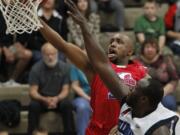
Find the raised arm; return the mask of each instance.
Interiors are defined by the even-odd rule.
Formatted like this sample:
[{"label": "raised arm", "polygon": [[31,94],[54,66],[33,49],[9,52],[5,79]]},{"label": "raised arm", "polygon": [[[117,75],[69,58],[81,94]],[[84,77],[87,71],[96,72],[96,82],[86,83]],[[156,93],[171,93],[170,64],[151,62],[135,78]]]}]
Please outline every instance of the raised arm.
[{"label": "raised arm", "polygon": [[94,72],[89,62],[89,60],[87,56],[80,48],[73,44],[65,41],[60,35],[51,28],[43,21],[41,19],[41,22],[43,26],[40,30],[40,31],[44,38],[57,48],[57,49],[65,54],[68,58],[69,59],[79,68],[85,73],[89,81],[90,80],[91,82],[91,79],[94,73],[92,72]]},{"label": "raised arm", "polygon": [[80,26],[81,27],[85,43],[86,50],[91,63],[96,72],[100,75],[101,78],[113,94],[116,98],[120,99],[126,95],[127,95],[128,91],[123,89],[123,85],[117,75],[111,67],[111,66],[107,57],[104,51],[98,44],[96,41],[96,40],[91,34],[89,31],[86,21],[86,20],[81,14],[75,5],[71,0],[66,0],[66,3],[72,11],[68,13],[73,17],[73,18]]}]

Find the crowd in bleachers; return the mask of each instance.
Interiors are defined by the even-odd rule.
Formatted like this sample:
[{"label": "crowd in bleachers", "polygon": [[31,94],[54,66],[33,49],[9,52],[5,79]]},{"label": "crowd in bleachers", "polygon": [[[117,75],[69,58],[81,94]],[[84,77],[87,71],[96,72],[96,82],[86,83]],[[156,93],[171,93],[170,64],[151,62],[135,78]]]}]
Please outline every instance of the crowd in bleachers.
[{"label": "crowd in bleachers", "polygon": [[[28,133],[30,134],[37,135],[38,131],[32,132],[39,127],[38,126],[40,114],[49,110],[58,112],[62,115],[65,134],[69,135],[75,131],[80,135],[84,135],[91,114],[90,101],[90,92],[91,92],[88,81],[83,73],[69,61],[63,53],[59,51],[46,41],[39,31],[35,31],[29,35],[25,33],[21,35],[16,34],[12,35],[6,35],[6,24],[1,13],[0,18],[0,87],[12,87],[21,86],[21,84],[29,84],[30,87],[29,94],[32,100],[29,106],[28,127]],[[143,11],[144,11],[143,15],[138,17],[134,25],[134,33],[136,38],[136,42],[134,42],[134,51],[132,59],[142,62],[148,69],[149,73],[152,77],[158,79],[163,84],[165,93],[162,103],[168,108],[174,111],[177,111],[176,99],[173,94],[178,84],[179,76],[179,68],[174,60],[174,56],[179,58],[180,52],[180,2],[176,2],[175,0],[168,0],[169,7],[164,17],[162,16],[157,16],[158,10],[161,6],[160,4],[150,0],[144,1]],[[125,24],[125,11],[126,5],[120,0],[74,0],[80,11],[86,18],[91,32],[100,44],[100,40],[102,32],[122,32],[126,31]],[[85,51],[84,43],[80,27],[67,14],[68,9],[63,0],[47,0],[47,2],[38,9],[38,16],[66,40],[76,45]],[[101,20],[101,16],[102,12],[106,14],[112,14],[115,16],[114,23],[104,25],[106,20]],[[72,99],[67,98],[71,90],[73,90],[74,95]],[[76,111],[75,120],[73,120],[73,111]],[[46,131],[41,131],[46,135]],[[141,2],[139,0],[135,2]]]}]

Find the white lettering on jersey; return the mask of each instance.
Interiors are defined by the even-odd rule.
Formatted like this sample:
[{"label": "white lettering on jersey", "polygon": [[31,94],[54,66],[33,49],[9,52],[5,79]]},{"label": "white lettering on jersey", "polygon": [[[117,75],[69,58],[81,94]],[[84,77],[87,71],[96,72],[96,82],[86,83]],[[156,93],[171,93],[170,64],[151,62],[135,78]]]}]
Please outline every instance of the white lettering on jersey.
[{"label": "white lettering on jersey", "polygon": [[[131,89],[135,89],[134,88],[136,85],[136,80],[132,77],[131,73],[123,72],[119,72],[121,73],[117,73],[120,79],[123,83],[124,84],[128,86],[130,90]],[[116,99],[111,92],[108,92],[108,99]]]},{"label": "white lettering on jersey", "polygon": [[131,73],[121,72],[122,73],[118,73],[119,78],[123,81],[123,83],[131,88],[134,88],[136,85],[136,80],[132,77]]}]

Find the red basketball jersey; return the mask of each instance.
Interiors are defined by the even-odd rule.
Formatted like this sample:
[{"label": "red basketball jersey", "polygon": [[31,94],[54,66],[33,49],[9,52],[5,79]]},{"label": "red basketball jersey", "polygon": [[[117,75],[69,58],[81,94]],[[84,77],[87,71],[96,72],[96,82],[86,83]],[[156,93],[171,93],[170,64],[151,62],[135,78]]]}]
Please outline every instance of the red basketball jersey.
[{"label": "red basketball jersey", "polygon": [[[114,97],[108,89],[100,78],[98,74],[96,74],[93,79],[91,85],[91,105],[93,113],[88,127],[86,131],[86,135],[106,135],[110,132],[111,128],[117,125],[121,106],[121,101],[118,100],[114,98]],[[140,80],[142,78],[146,75],[146,69],[140,63],[133,61],[132,63],[125,66],[120,66],[112,64],[112,67],[118,75],[123,83],[127,85],[131,88],[136,86],[136,81]]]}]

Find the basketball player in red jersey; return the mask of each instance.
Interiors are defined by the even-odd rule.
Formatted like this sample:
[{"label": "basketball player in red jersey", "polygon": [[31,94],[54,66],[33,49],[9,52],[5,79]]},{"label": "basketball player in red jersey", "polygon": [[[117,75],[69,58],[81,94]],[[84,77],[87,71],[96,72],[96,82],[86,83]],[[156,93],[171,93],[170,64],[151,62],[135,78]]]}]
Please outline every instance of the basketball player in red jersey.
[{"label": "basketball player in red jersey", "polygon": [[[86,24],[83,17],[81,16],[82,20],[77,23],[82,27],[83,36],[89,41],[84,41],[90,45],[85,44],[87,51],[91,50],[95,54],[91,57],[96,60],[97,59],[96,63],[91,64],[86,53],[85,53],[75,45],[72,44],[65,41],[53,30],[42,21],[44,27],[40,30],[42,34],[47,40],[61,51],[78,67],[85,73],[91,86],[91,106],[93,111],[91,119],[86,131],[86,135],[108,135],[109,131],[118,123],[118,119],[121,105],[121,99],[117,99],[121,93],[118,93],[115,89],[109,90],[104,84],[97,73],[91,65],[99,63],[97,62],[102,60],[98,50],[94,45],[91,49],[91,45],[96,44],[94,39],[91,38],[91,34],[86,31]],[[123,81],[124,85],[124,92],[127,93],[136,86],[136,82],[142,78],[146,75],[146,71],[142,65],[137,62],[132,61],[131,60],[129,64],[129,58],[133,52],[133,47],[131,42],[129,38],[125,35],[119,34],[115,34],[110,41],[108,52],[108,56],[112,67],[119,77],[121,79],[117,81]],[[76,7],[73,2],[68,0],[67,3],[70,6],[70,8],[75,8],[79,14],[80,13]],[[112,77],[108,75],[109,81],[113,81]],[[113,86],[113,88],[117,88],[120,86]],[[71,7],[71,3],[75,7]],[[74,18],[73,14],[69,14],[73,17]],[[109,68],[107,67],[101,67],[104,68]],[[110,92],[112,90],[113,94]]]}]

